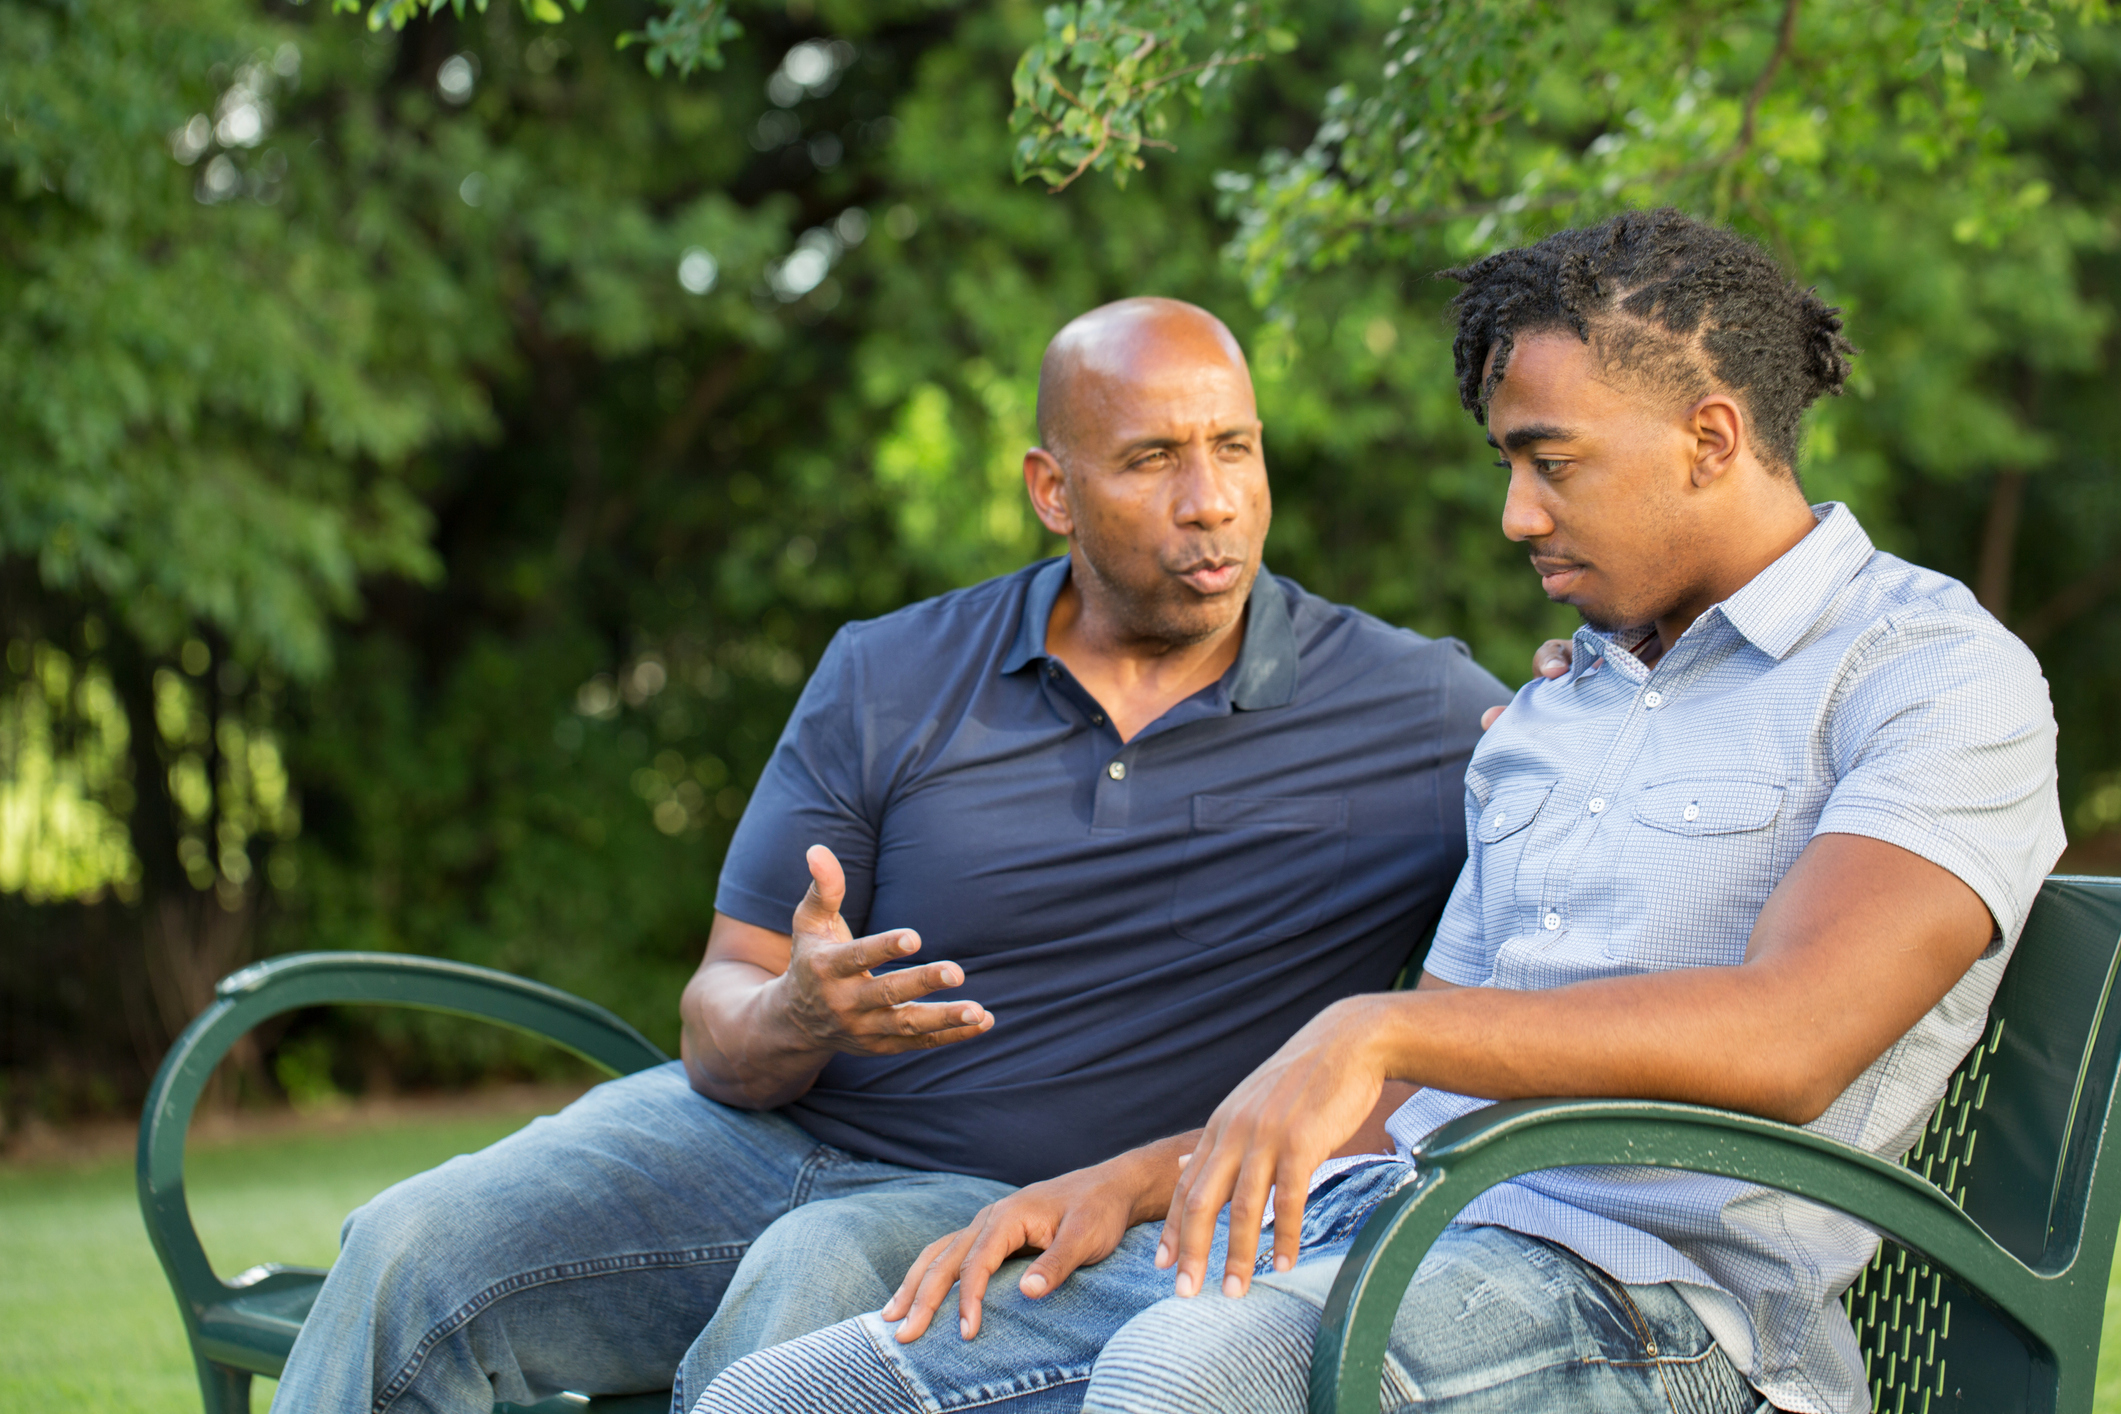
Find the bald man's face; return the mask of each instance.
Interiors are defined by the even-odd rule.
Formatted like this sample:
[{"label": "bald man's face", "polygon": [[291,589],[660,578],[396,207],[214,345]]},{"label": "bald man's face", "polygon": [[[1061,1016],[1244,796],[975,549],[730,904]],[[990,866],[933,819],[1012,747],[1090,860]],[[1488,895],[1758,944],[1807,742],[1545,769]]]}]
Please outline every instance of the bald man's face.
[{"label": "bald man's face", "polygon": [[1242,612],[1259,565],[1272,510],[1260,426],[1248,373],[1222,328],[1198,313],[1149,320],[1083,351],[1068,372],[1063,445],[1054,448],[1043,476],[1026,460],[1034,503],[1048,528],[1067,536],[1097,585],[1081,587],[1133,637],[1177,645],[1201,641],[1231,626]]}]

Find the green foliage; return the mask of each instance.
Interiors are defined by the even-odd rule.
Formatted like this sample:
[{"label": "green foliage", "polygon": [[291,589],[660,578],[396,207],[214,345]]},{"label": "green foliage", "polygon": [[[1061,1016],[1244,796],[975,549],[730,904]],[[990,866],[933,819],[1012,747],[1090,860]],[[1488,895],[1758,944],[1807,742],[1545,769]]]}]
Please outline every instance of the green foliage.
[{"label": "green foliage", "polygon": [[[2121,42],[2063,10],[1962,7],[1960,34],[1925,38],[1920,12],[1807,6],[1737,153],[1751,97],[1778,42],[1781,7],[1467,5],[1437,12],[1466,57],[1459,69],[1405,57],[1416,21],[1354,3],[1286,10],[1294,50],[1228,8],[835,1],[744,10],[745,36],[656,79],[620,39],[690,12],[594,4],[554,25],[516,5],[391,8],[379,22],[229,0],[118,10],[0,0],[0,410],[11,455],[0,499],[0,809],[41,821],[43,845],[0,839],[3,1110],[65,1109],[129,1087],[221,971],[264,950],[403,948],[502,966],[595,996],[673,1046],[675,996],[703,944],[720,854],[805,675],[838,625],[1014,567],[1051,548],[1021,499],[1040,351],[1063,321],[1106,298],[1151,292],[1196,300],[1226,317],[1253,359],[1277,493],[1269,563],[1319,591],[1431,634],[1456,634],[1510,681],[1541,638],[1570,627],[1496,529],[1503,487],[1451,385],[1445,287],[1421,277],[1471,252],[1630,202],[1675,199],[1755,231],[1846,309],[1863,355],[1849,396],[1815,414],[1804,469],[1815,494],[1849,499],[1885,546],[1971,580],[2044,657],[2063,723],[2063,793],[2080,832],[2121,824],[2121,628],[2109,613],[2121,503],[2109,377],[2121,140]],[[535,1053],[493,1034],[392,1014],[268,1036],[244,1083],[326,1098],[374,1083],[539,1072]],[[1025,118],[1011,70],[1102,106],[1048,132]],[[1078,181],[1057,197],[1012,171],[1068,175],[1086,160],[1130,182]],[[1475,89],[1544,55],[1554,70],[1481,106]],[[2036,40],[2061,57],[2017,71]]]}]

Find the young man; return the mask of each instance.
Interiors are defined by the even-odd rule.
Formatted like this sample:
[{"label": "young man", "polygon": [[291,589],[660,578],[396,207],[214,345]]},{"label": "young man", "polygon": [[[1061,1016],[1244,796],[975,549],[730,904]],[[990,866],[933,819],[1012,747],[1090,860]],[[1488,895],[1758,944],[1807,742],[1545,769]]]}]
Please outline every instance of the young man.
[{"label": "young man", "polygon": [[[2062,847],[2049,701],[2036,661],[1955,582],[1876,551],[1845,507],[1807,505],[1794,472],[1804,407],[1841,386],[1850,352],[1837,316],[1737,236],[1670,212],[1633,213],[1459,269],[1457,361],[1464,404],[1485,421],[1510,477],[1504,533],[1527,545],[1547,593],[1583,613],[1570,671],[1526,687],[1476,752],[1466,780],[1470,854],[1416,992],[1358,997],[1328,1007],[1224,1099],[1204,1130],[1011,1195],[930,1248],[884,1310],[738,1362],[708,1392],[699,1410],[1083,1409],[1141,1414],[1304,1409],[1310,1348],[1338,1264],[1368,1211],[1410,1177],[1405,1150],[1438,1125],[1499,1098],[1588,1095],[1700,1102],[1788,1121],[1892,1159],[1904,1152],[1973,1041],[2038,886]],[[1838,1300],[1877,1240],[1858,1223],[1787,1194],[1713,1177],[1626,1167],[1552,1170],[1498,1186],[1475,1200],[1426,1260],[1399,1309],[1383,1393],[1386,1406],[1467,1414],[1640,1410],[1849,1414],[1868,1407],[1861,1362]],[[1388,1123],[1399,1153],[1329,1159],[1396,1083],[1421,1087]],[[1004,1261],[1022,1246],[1047,1249],[1029,1266]],[[920,1336],[940,1311],[958,1330]]]},{"label": "young man", "polygon": [[[1204,1121],[1216,1098],[1330,1002],[1387,986],[1438,912],[1465,855],[1456,804],[1482,712],[1508,695],[1452,641],[1431,641],[1322,600],[1260,567],[1272,510],[1260,423],[1242,353],[1219,320],[1173,300],[1130,300],[1085,314],[1054,338],[1041,376],[1041,446],[1025,456],[1027,491],[1069,555],[842,631],[812,677],[751,801],[723,869],[707,954],[681,1000],[684,1062],[599,1087],[563,1114],[391,1190],[358,1212],[275,1394],[281,1414],[486,1410],[567,1390],[612,1394],[675,1387],[681,1409],[730,1358],[878,1306],[924,1243],[1009,1190]],[[1359,1146],[1383,1143],[1384,1106]]]}]

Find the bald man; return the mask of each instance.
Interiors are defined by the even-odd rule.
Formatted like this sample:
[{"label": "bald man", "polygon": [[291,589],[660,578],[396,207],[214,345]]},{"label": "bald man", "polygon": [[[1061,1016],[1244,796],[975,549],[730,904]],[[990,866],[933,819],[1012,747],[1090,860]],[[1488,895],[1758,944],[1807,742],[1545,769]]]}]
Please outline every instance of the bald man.
[{"label": "bald man", "polygon": [[[881,1306],[924,1245],[1023,1184],[1107,1163],[1176,1162],[1154,1142],[1198,1128],[1233,1085],[1331,1002],[1389,987],[1437,916],[1465,858],[1462,777],[1485,711],[1509,696],[1454,640],[1433,641],[1320,599],[1261,566],[1272,510],[1260,423],[1242,350],[1218,319],[1179,301],[1135,298],[1090,311],[1056,335],[1041,368],[1038,446],[1023,459],[1031,505],[1068,554],[841,631],[823,656],[756,788],[724,863],[705,959],[682,996],[683,1061],[598,1087],[561,1114],[387,1191],[347,1220],[341,1253],[296,1346],[273,1405],[286,1414],[368,1414],[393,1407],[482,1414],[496,1402],[671,1388],[679,1412],[733,1359]],[[1405,1094],[1389,1090],[1348,1151],[1388,1147],[1382,1121]]]}]

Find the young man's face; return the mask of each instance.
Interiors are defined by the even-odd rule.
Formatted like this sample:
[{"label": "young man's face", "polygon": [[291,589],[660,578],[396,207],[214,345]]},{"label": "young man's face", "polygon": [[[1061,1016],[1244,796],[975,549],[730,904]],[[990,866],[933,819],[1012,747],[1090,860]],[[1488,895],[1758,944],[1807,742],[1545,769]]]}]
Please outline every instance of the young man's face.
[{"label": "young man's face", "polygon": [[1519,336],[1488,408],[1489,437],[1511,474],[1502,527],[1509,539],[1530,545],[1532,562],[1550,599],[1574,605],[1591,626],[1605,632],[1651,624],[1688,599],[1705,551],[1688,496],[1700,442],[1683,416],[1642,392],[1603,379],[1593,350],[1569,332]]}]

